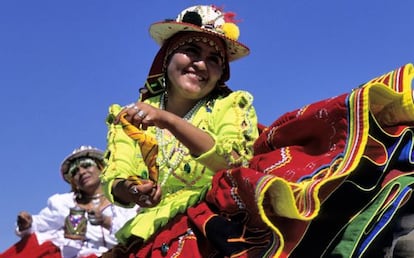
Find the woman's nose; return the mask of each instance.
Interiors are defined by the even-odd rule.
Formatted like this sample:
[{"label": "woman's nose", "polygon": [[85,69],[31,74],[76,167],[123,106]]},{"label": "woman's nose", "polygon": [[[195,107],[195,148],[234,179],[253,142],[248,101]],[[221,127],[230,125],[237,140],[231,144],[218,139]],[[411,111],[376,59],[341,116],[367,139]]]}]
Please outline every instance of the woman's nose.
[{"label": "woman's nose", "polygon": [[194,64],[197,68],[202,69],[206,69],[207,65],[206,67],[206,62],[204,58],[198,58],[198,59],[193,61]]},{"label": "woman's nose", "polygon": [[84,174],[87,170],[87,168],[79,167],[78,170],[79,168],[78,174],[80,175]]}]

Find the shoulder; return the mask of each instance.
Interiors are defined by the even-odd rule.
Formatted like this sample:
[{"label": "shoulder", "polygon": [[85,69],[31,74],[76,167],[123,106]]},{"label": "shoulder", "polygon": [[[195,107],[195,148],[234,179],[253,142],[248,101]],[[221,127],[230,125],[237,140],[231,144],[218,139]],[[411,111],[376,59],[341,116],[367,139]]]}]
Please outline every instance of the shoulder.
[{"label": "shoulder", "polygon": [[224,97],[218,98],[215,102],[214,107],[219,109],[233,107],[240,108],[244,108],[247,106],[251,106],[253,103],[253,97],[251,93],[247,91],[242,90],[238,90],[238,91],[231,92],[230,94]]},{"label": "shoulder", "polygon": [[153,106],[159,106],[161,99],[161,94],[159,95],[157,95],[144,100],[144,101],[142,102],[147,103]]},{"label": "shoulder", "polygon": [[107,123],[112,123],[112,122],[122,109],[123,107],[121,105],[117,104],[113,104],[109,106],[108,110],[108,114],[106,118]]},{"label": "shoulder", "polygon": [[231,96],[232,94],[233,98],[250,103],[253,103],[254,98],[252,94],[250,92],[242,90],[238,90],[240,91],[235,91],[230,94]]},{"label": "shoulder", "polygon": [[253,96],[250,92],[242,90],[237,90],[239,91],[234,91],[232,92],[228,95],[219,99],[220,102],[233,101],[240,101],[253,102]]},{"label": "shoulder", "polygon": [[48,198],[48,205],[55,206],[66,206],[70,207],[73,206],[74,202],[74,196],[73,192],[68,192],[70,193],[58,193],[54,194]]},{"label": "shoulder", "polygon": [[253,97],[251,93],[247,91],[243,90],[236,90],[238,91],[234,91],[229,94],[229,96],[242,96],[253,99]]}]

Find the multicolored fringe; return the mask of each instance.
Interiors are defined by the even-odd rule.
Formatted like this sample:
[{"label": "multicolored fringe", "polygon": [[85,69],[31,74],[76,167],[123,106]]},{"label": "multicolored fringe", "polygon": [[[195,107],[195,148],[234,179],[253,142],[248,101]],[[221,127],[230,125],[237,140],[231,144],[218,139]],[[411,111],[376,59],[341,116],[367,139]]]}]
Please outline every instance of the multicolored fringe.
[{"label": "multicolored fringe", "polygon": [[[354,217],[344,227],[331,242],[333,246],[328,246],[323,256],[350,257],[360,257],[370,250],[375,241],[396,216],[398,209],[402,207],[413,192],[412,186],[414,186],[414,177],[404,175],[393,180],[386,185],[371,202]],[[379,247],[385,248],[384,244]]]},{"label": "multicolored fringe", "polygon": [[[370,81],[348,94],[317,102],[295,111],[286,114],[276,121],[261,134],[255,146],[257,155],[251,161],[251,168],[273,176],[262,185],[258,179],[256,195],[259,205],[259,213],[264,222],[277,233],[281,240],[279,250],[275,253],[275,257],[287,257],[291,255],[295,257],[320,257],[332,240],[340,230],[347,232],[347,227],[351,228],[351,221],[365,210],[369,204],[384,195],[388,196],[383,188],[384,179],[393,168],[404,171],[407,177],[414,169],[411,155],[403,155],[404,146],[409,146],[408,153],[412,151],[414,112],[411,83],[414,75],[413,65],[408,64],[400,68]],[[360,240],[356,235],[355,247],[359,248],[358,255],[364,252],[376,237],[376,233]],[[270,196],[270,202],[275,214],[269,215],[261,202],[266,196]],[[370,214],[380,220],[389,213],[381,210]],[[363,199],[347,199],[343,196],[363,196]],[[377,225],[376,232],[380,232],[381,227],[385,227],[387,223]],[[347,207],[346,211],[341,213],[340,205]],[[388,187],[399,182],[393,181],[388,183]],[[395,205],[392,214],[401,206]],[[312,241],[317,235],[318,243]]]}]

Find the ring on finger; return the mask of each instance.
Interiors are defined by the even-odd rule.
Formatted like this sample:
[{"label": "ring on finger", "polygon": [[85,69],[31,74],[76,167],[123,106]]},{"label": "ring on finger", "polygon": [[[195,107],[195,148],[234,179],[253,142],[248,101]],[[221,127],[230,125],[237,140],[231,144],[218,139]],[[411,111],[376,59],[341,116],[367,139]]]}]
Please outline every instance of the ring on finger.
[{"label": "ring on finger", "polygon": [[129,108],[136,107],[135,103],[131,103],[125,106],[123,107],[125,108]]},{"label": "ring on finger", "polygon": [[136,185],[132,185],[134,186],[130,187],[129,192],[135,195],[140,193],[140,191],[138,190]]},{"label": "ring on finger", "polygon": [[140,118],[144,118],[146,114],[143,110],[139,110],[137,113],[137,114]]}]

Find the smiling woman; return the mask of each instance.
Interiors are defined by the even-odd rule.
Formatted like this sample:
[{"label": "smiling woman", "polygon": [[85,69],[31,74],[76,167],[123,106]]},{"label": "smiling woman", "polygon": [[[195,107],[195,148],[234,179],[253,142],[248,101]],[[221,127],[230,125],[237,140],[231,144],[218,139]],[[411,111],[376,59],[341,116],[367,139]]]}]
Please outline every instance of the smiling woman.
[{"label": "smiling woman", "polygon": [[[112,105],[107,119],[109,132],[107,142],[107,164],[101,176],[106,195],[115,204],[127,207],[137,204],[143,208],[139,214],[125,225],[117,234],[120,244],[104,254],[103,257],[127,257],[132,254],[138,257],[154,257],[193,253],[194,257],[206,255],[211,250],[198,250],[196,233],[185,216],[187,209],[202,200],[210,187],[212,178],[218,170],[242,166],[246,166],[253,153],[253,142],[258,136],[257,118],[251,94],[241,90],[232,92],[225,83],[230,77],[229,62],[244,57],[249,53],[249,49],[237,40],[239,35],[238,28],[234,22],[234,14],[225,12],[214,6],[192,6],[181,12],[175,20],[168,20],[153,24],[150,28],[151,37],[162,46],[155,57],[144,87],[140,91],[139,101],[126,106]],[[160,236],[156,233],[169,225],[173,225],[176,220],[183,221],[182,228],[177,231],[165,231]],[[161,247],[151,239],[159,237],[171,241]]]}]

